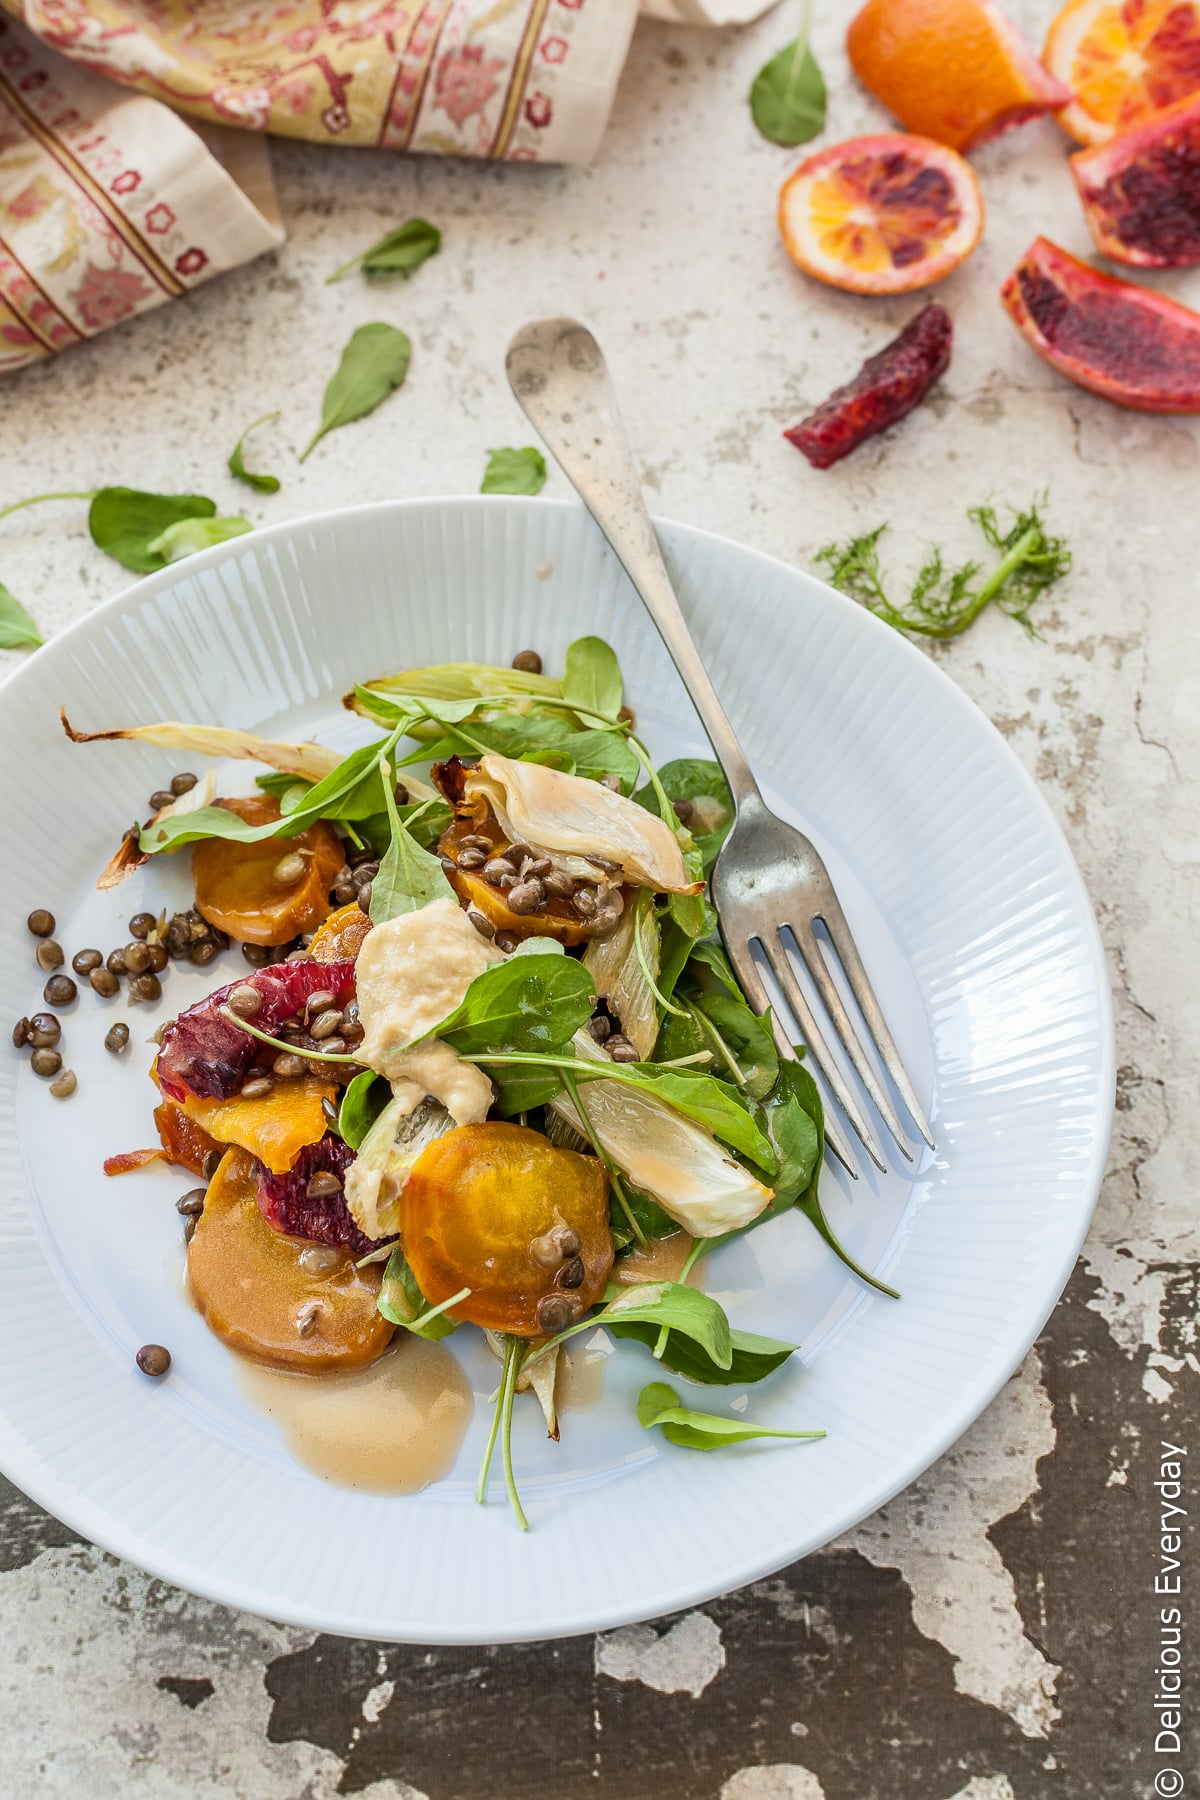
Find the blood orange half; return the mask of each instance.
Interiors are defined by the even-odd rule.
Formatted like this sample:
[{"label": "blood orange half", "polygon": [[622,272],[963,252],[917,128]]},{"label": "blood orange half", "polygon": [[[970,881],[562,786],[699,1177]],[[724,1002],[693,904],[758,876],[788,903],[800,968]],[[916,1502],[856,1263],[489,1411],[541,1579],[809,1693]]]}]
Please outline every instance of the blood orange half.
[{"label": "blood orange half", "polygon": [[1071,92],[1048,73],[995,0],[867,0],[847,29],[847,51],[858,78],[910,129],[965,152],[1027,120],[1067,105]]},{"label": "blood orange half", "polygon": [[1200,413],[1200,315],[1156,293],[1103,274],[1039,236],[1001,288],[1002,301],[1020,331],[1038,353],[1071,380],[1127,408],[1158,413]]},{"label": "blood orange half", "polygon": [[787,252],[804,272],[844,290],[867,294],[894,294],[926,286],[943,278],[971,253],[983,232],[983,199],[971,168],[954,150],[924,138],[899,133],[853,139],[830,147],[802,163],[784,185],[779,197],[778,222]]},{"label": "blood orange half", "polygon": [[1200,90],[1200,0],[1069,0],[1050,27],[1043,55],[1046,66],[1075,96],[1057,116],[1064,128],[1083,144],[1100,143]]},{"label": "blood orange half", "polygon": [[1090,228],[1100,250],[1115,261],[1150,268],[1200,265],[1200,92],[1100,146],[1073,154],[1070,160]]}]

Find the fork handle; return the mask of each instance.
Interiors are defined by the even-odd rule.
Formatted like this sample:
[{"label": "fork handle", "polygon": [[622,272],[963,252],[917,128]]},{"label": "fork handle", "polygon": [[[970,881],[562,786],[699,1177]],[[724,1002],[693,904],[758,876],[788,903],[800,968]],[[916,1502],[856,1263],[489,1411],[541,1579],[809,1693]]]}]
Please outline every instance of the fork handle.
[{"label": "fork handle", "polygon": [[706,730],[738,808],[761,797],[754,776],[701,659],[678,602],[652,525],[604,356],[594,336],[584,325],[568,318],[551,318],[531,323],[518,332],[508,348],[506,366],[513,392],[614,550],[656,626]]}]

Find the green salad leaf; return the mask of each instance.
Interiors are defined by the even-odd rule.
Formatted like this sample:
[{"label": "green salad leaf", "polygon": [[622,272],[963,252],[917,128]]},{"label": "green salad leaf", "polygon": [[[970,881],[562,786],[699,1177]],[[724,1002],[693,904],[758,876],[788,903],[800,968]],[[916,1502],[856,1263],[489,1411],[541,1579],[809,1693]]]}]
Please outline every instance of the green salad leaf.
[{"label": "green salad leaf", "polygon": [[675,1331],[671,1332],[664,1347],[658,1348],[661,1332],[655,1325],[639,1321],[615,1321],[606,1317],[603,1322],[614,1337],[639,1341],[655,1352],[662,1366],[699,1385],[752,1385],[773,1372],[795,1353],[798,1345],[730,1328],[731,1359],[727,1367],[717,1363],[695,1339]]},{"label": "green salad leaf", "polygon": [[392,1098],[390,1084],[373,1070],[365,1069],[343,1088],[336,1129],[338,1133],[351,1148],[358,1150],[370,1129]]},{"label": "green salad leaf", "polygon": [[682,1447],[707,1450],[761,1438],[801,1440],[823,1439],[825,1431],[790,1431],[754,1425],[751,1421],[699,1412],[683,1406],[679,1395],[667,1383],[652,1383],[643,1388],[637,1403],[637,1418],[644,1429],[660,1427],[667,1440]]},{"label": "green salad leaf", "polygon": [[270,474],[248,470],[245,465],[244,450],[247,439],[260,427],[279,418],[279,412],[275,411],[262,416],[251,423],[239,438],[228,460],[228,469],[235,478],[258,491],[266,493],[273,493],[279,491],[281,484],[277,477]]},{"label": "green salad leaf", "polygon": [[562,692],[563,702],[590,717],[596,717],[615,720],[623,704],[623,682],[616,654],[606,641],[596,636],[587,636],[571,642],[566,653]]},{"label": "green salad leaf", "polygon": [[377,1302],[377,1310],[392,1323],[430,1341],[440,1341],[457,1330],[461,1321],[452,1318],[445,1312],[437,1312],[431,1317],[426,1318],[430,1311],[429,1304],[421,1293],[414,1274],[401,1248],[397,1246],[389,1257]]},{"label": "green salad leaf", "polygon": [[547,478],[547,468],[544,456],[534,447],[529,446],[521,448],[498,448],[490,451],[480,491],[484,494],[501,494],[534,496],[541,492]]},{"label": "green salad leaf", "polygon": [[564,1053],[574,1033],[585,1024],[595,1007],[594,980],[581,962],[563,954],[517,954],[483,972],[472,981],[461,1003],[432,1033],[451,1045],[461,1055],[470,1058],[501,1050],[526,1050]]},{"label": "green salad leaf", "polygon": [[[672,802],[686,801],[693,807],[687,828],[700,854],[703,876],[708,876],[733,823],[732,797],[719,765],[711,760],[691,758],[668,762],[658,769],[659,782]],[[633,795],[638,803],[657,816],[662,816],[659,798],[652,784],[646,784]]]},{"label": "green salad leaf", "polygon": [[385,322],[373,322],[358,327],[346,345],[339,366],[325,389],[320,426],[298,459],[303,462],[326,434],[369,415],[405,380],[411,358],[411,342],[404,332]]},{"label": "green salad leaf", "polygon": [[0,582],[0,649],[27,648],[38,648],[44,641],[34,620],[25,608],[4,584]]},{"label": "green salad leaf", "polygon": [[378,925],[399,916],[419,910],[435,899],[449,899],[457,905],[457,897],[437,857],[418,843],[398,813],[390,767],[385,764],[382,769],[384,802],[390,828],[390,841],[371,885],[370,916],[373,924]]},{"label": "green salad leaf", "polygon": [[149,573],[165,567],[167,558],[152,545],[172,526],[189,519],[212,519],[216,513],[216,502],[204,496],[159,494],[118,486],[110,486],[96,490],[89,509],[88,522],[91,537],[99,548],[135,573]]}]

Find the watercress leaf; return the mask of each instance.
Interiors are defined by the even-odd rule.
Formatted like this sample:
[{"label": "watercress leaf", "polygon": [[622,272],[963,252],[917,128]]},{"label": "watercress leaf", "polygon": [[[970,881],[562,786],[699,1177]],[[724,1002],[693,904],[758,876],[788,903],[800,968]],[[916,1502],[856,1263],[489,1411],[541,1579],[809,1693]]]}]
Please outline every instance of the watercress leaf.
[{"label": "watercress leaf", "polygon": [[[628,1212],[622,1207],[615,1193],[611,1197],[609,1223],[614,1246],[618,1252],[627,1249],[637,1241],[628,1216],[632,1215],[645,1240],[649,1241],[673,1235],[679,1231],[678,1223],[669,1216],[652,1196],[623,1179],[622,1183]],[[658,1333],[646,1327],[654,1341]]]},{"label": "watercress leaf", "polygon": [[228,469],[235,478],[258,491],[272,493],[279,491],[281,485],[278,478],[271,474],[247,470],[244,459],[244,447],[251,434],[261,426],[279,418],[279,412],[275,411],[262,416],[250,424],[239,438],[228,460]]},{"label": "watercress leaf", "polygon": [[547,478],[547,468],[544,456],[535,447],[528,446],[520,448],[498,448],[490,451],[480,491],[484,494],[505,494],[533,496],[541,492]]},{"label": "watercress leaf", "polygon": [[148,544],[148,552],[159,556],[169,565],[199,551],[253,530],[251,522],[240,516],[182,519],[169,526]]},{"label": "watercress leaf", "polygon": [[203,496],[157,494],[119,486],[109,486],[97,490],[89,507],[88,522],[91,537],[98,547],[134,573],[149,573],[164,567],[166,559],[150,545],[170,527],[184,519],[212,518],[216,513],[216,502]]},{"label": "watercress leaf", "polygon": [[514,714],[486,720],[475,720],[461,714],[458,722],[438,703],[430,709],[446,726],[446,733],[433,744],[424,744],[405,761],[439,760],[456,753],[469,757],[489,750],[516,760],[566,759],[570,771],[595,780],[610,773],[618,776],[624,793],[632,792],[640,766],[623,733],[598,729],[576,729],[564,719],[532,714]]},{"label": "watercress leaf", "polygon": [[25,608],[4,584],[0,582],[0,649],[33,648],[39,647],[44,642],[34,620]]},{"label": "watercress leaf", "polygon": [[770,1210],[774,1214],[793,1205],[809,1190],[820,1164],[823,1133],[823,1113],[816,1083],[801,1062],[785,1059],[778,1063],[778,1081],[764,1102],[763,1113],[766,1131],[776,1153],[778,1168],[772,1183],[775,1197]]},{"label": "watercress leaf", "polygon": [[421,1293],[414,1274],[402,1250],[398,1246],[389,1257],[377,1302],[377,1310],[391,1322],[431,1341],[444,1339],[457,1329],[460,1322],[443,1312],[426,1323],[416,1323],[429,1308],[429,1303]]},{"label": "watercress leaf", "polygon": [[594,979],[580,961],[561,955],[526,953],[489,968],[472,981],[460,1005],[432,1032],[467,1057],[503,1050],[562,1052],[595,1009]]},{"label": "watercress leaf", "polygon": [[618,1326],[628,1323],[641,1323],[654,1326],[659,1331],[678,1332],[700,1345],[717,1368],[728,1369],[732,1361],[732,1338],[728,1318],[719,1303],[701,1291],[676,1282],[658,1282],[609,1291],[613,1297],[588,1323]]},{"label": "watercress leaf", "polygon": [[269,770],[255,776],[255,784],[264,792],[279,800],[296,785],[303,785],[294,774],[286,771]]},{"label": "watercress leaf", "polygon": [[320,818],[349,821],[384,811],[384,797],[379,767],[380,751],[386,739],[352,752],[321,781],[312,786],[301,804],[282,818],[255,827],[223,808],[209,807],[165,819],[142,830],[140,847],[150,854],[166,851],[201,838],[218,837],[243,842],[256,842],[272,836],[295,835]]},{"label": "watercress leaf", "polygon": [[[737,1072],[726,1068],[723,1061],[725,1051],[731,1053],[741,1074],[737,1084],[754,1100],[764,1100],[776,1085],[780,1071],[780,1062],[768,1020],[758,1018],[739,995],[699,993],[685,1001],[701,1015],[700,1029],[706,1036],[705,1048],[717,1048],[717,1059],[713,1065],[713,1073],[727,1072],[737,1080]],[[719,1041],[715,1046],[710,1032],[718,1034]],[[813,1149],[815,1155],[816,1135],[813,1129]]]},{"label": "watercress leaf", "polygon": [[419,844],[399,815],[392,780],[384,776],[383,787],[385,805],[391,828],[391,840],[371,885],[370,912],[372,923],[378,925],[399,916],[419,910],[434,900],[445,898],[456,901],[456,896],[442,868],[440,860]]},{"label": "watercress leaf", "polygon": [[[658,1359],[663,1367],[699,1385],[750,1385],[762,1380],[785,1362],[798,1349],[797,1345],[731,1328],[731,1360],[727,1368],[714,1361],[696,1341],[677,1332],[671,1333]],[[661,1334],[659,1327],[639,1322],[614,1323],[605,1320],[612,1336],[636,1340],[655,1351]]]},{"label": "watercress leaf", "polygon": [[392,1097],[389,1083],[368,1068],[359,1074],[343,1089],[336,1128],[338,1133],[351,1148],[358,1150],[371,1127]]},{"label": "watercress leaf", "polygon": [[[688,974],[703,991],[718,992],[717,984],[736,999],[742,997],[741,990],[723,947],[716,940],[707,939],[695,944],[691,950],[689,960]],[[709,973],[716,981],[706,978],[705,971]]]},{"label": "watercress leaf", "polygon": [[337,282],[356,267],[360,267],[369,279],[378,280],[399,276],[405,279],[441,248],[440,230],[422,218],[414,217],[386,234],[367,250],[353,258],[327,278],[327,285]]},{"label": "watercress leaf", "polygon": [[561,1076],[553,1071],[535,1068],[514,1066],[509,1067],[491,1066],[487,1069],[497,1091],[495,1111],[501,1118],[513,1118],[520,1114],[528,1114],[536,1108],[545,1105],[561,1091],[563,1086]]},{"label": "watercress leaf", "polygon": [[794,147],[809,141],[824,128],[826,113],[826,88],[822,74],[809,45],[807,23],[801,35],[773,57],[761,68],[752,85],[750,99],[752,117],[760,133],[771,142],[787,147]]},{"label": "watercress leaf", "polygon": [[[703,875],[708,875],[733,823],[732,797],[719,765],[707,759],[681,759],[664,764],[658,771],[659,779],[672,804],[685,800],[693,808],[687,827],[700,854]],[[657,816],[662,811],[654,786],[647,784],[634,795],[636,801]]]},{"label": "watercress leaf", "polygon": [[616,654],[606,641],[596,636],[586,636],[571,643],[566,654],[563,682],[563,699],[565,703],[589,715],[615,719],[623,703],[623,683]]},{"label": "watercress leaf", "polygon": [[684,1407],[678,1394],[667,1383],[651,1383],[642,1390],[637,1403],[637,1418],[644,1429],[660,1427],[668,1441],[683,1447],[706,1450],[761,1438],[801,1440],[821,1439],[826,1435],[824,1431],[790,1431],[754,1425],[751,1421],[700,1412]]},{"label": "watercress leaf", "polygon": [[303,462],[326,434],[372,413],[405,379],[411,357],[411,342],[404,332],[385,322],[372,322],[359,327],[352,335],[345,348],[338,368],[325,389],[320,426],[298,459]]}]

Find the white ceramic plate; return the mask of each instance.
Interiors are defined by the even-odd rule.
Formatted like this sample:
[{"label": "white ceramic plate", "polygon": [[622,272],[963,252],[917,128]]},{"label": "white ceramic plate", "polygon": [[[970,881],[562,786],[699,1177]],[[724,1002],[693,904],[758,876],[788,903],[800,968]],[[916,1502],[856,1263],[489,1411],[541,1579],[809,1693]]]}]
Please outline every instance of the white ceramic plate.
[{"label": "white ceramic plate", "polygon": [[[356,1494],[303,1472],[236,1387],[231,1358],[185,1301],[176,1196],[190,1178],[156,1167],[110,1182],[99,1169],[105,1154],[151,1141],[147,1040],[156,1016],[86,994],[64,1017],[65,1057],[80,1079],[74,1098],[57,1103],[17,1053],[0,1050],[0,1466],[32,1496],[89,1538],[174,1583],[266,1616],[339,1633],[422,1642],[492,1642],[574,1633],[669,1612],[759,1577],[827,1542],[913,1479],[965,1429],[1017,1367],[1065,1284],[1090,1218],[1104,1165],[1114,1073],[1110,999],[1100,943],[1081,878],[1045,804],[993,728],[938,669],[885,626],[805,574],[700,531],[664,525],[665,550],[696,636],[770,798],[820,845],[936,1133],[937,1150],[909,1173],[851,1184],[833,1167],[823,1177],[825,1204],[853,1254],[903,1289],[900,1303],[863,1292],[798,1215],[778,1220],[714,1257],[708,1281],[737,1325],[802,1342],[803,1354],[751,1394],[751,1409],[768,1423],[826,1427],[822,1444],[742,1447],[702,1458],[640,1431],[632,1408],[654,1366],[639,1345],[614,1350],[598,1405],[565,1415],[561,1445],[549,1444],[532,1401],[518,1406],[515,1455],[532,1532],[516,1531],[498,1481],[486,1510],[471,1497],[497,1368],[466,1331],[457,1336],[478,1396],[475,1417],[452,1476],[412,1499]],[[706,753],[702,734],[653,629],[583,510],[542,500],[471,499],[376,505],[262,531],[142,581],[54,641],[6,683],[0,708],[0,838],[8,847],[0,916],[0,1014],[5,1024],[38,1004],[42,980],[23,921],[31,906],[50,906],[67,951],[122,942],[132,912],[186,901],[186,867],[156,867],[103,896],[92,883],[126,825],[180,758],[133,745],[69,746],[56,723],[60,703],[82,729],[179,717],[351,744],[364,732],[337,702],[354,678],[455,657],[502,662],[532,644],[555,671],[572,636],[596,631],[616,645],[641,725],[657,755]],[[206,971],[171,969],[160,1011],[166,1017],[243,966],[235,952]],[[136,1371],[132,1353],[145,1340],[171,1346],[173,1374],[154,1385]],[[135,1043],[119,1063],[100,1044],[112,1017],[129,1017]],[[700,1406],[737,1403],[737,1390],[687,1390]]]}]

